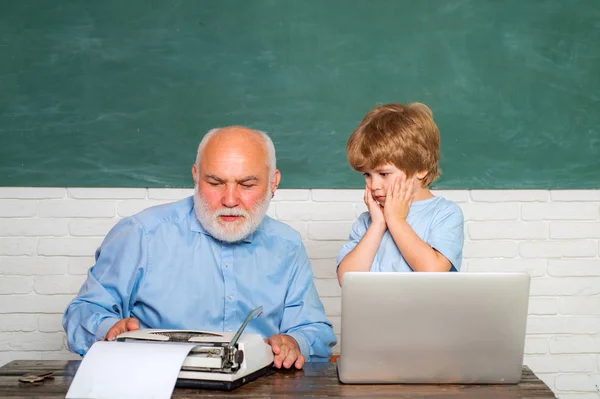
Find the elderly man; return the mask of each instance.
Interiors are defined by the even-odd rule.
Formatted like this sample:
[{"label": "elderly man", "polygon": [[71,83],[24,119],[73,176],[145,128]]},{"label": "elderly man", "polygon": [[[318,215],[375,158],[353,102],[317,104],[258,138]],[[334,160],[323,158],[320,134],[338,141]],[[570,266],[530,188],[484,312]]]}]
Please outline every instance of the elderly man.
[{"label": "elderly man", "polygon": [[111,339],[123,332],[140,328],[193,329],[215,331],[235,331],[253,308],[263,305],[264,315],[248,325],[247,331],[261,334],[272,347],[275,367],[302,368],[305,361],[328,361],[336,339],[314,285],[312,270],[299,234],[288,226],[265,215],[280,180],[280,172],[276,169],[274,144],[266,134],[243,127],[229,127],[209,131],[200,143],[192,174],[195,185],[194,196],[177,202],[147,209],[116,224],[96,252],[96,261],[78,295],[68,306],[63,319],[70,350],[83,355],[96,340]]}]

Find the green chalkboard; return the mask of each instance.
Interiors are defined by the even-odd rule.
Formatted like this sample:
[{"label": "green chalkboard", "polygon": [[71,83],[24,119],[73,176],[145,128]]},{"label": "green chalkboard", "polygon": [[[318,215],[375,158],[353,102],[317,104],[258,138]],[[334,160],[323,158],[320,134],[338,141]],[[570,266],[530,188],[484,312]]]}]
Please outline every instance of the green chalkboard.
[{"label": "green chalkboard", "polygon": [[0,186],[191,187],[190,169],[199,140],[209,128],[227,125],[245,125],[269,132],[276,144],[283,188],[362,188],[362,176],[349,168],[345,155],[345,141],[362,116],[376,103],[421,101],[431,106],[442,134],[442,176],[435,188],[600,188],[600,0],[423,0],[364,1],[334,0],[203,0],[132,0],[74,1],[3,0],[0,4]]}]

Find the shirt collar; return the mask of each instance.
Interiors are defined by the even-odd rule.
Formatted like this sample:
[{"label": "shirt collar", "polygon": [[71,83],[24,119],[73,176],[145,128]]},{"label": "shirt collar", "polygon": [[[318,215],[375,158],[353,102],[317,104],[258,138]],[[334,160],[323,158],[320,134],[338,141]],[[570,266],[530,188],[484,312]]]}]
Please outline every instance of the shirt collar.
[{"label": "shirt collar", "polygon": [[[193,208],[191,214],[191,219],[190,228],[192,231],[201,233],[210,237],[215,240],[219,241],[209,233],[202,225],[199,221]],[[250,243],[252,242],[255,235],[256,231],[245,238],[241,240],[241,242]],[[258,230],[262,227],[260,225],[257,230]]]}]

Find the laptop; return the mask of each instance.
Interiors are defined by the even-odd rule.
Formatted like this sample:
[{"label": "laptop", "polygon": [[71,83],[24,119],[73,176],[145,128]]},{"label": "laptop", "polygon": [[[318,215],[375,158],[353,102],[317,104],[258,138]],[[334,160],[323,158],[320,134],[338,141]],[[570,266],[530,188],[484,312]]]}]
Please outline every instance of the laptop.
[{"label": "laptop", "polygon": [[341,355],[337,361],[339,381],[349,384],[400,383],[439,384],[516,384],[521,380],[528,308],[530,277],[528,273],[449,273],[349,272],[344,274],[342,286]]}]

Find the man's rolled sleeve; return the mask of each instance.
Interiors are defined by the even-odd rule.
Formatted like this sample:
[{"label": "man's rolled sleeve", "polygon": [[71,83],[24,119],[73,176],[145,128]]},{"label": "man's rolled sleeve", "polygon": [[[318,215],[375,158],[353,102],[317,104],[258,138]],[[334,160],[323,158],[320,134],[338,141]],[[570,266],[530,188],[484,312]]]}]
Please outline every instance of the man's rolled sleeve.
[{"label": "man's rolled sleeve", "polygon": [[71,351],[83,355],[96,340],[104,338],[107,331],[119,320],[129,316],[134,298],[132,291],[137,279],[141,276],[140,269],[146,266],[146,240],[143,229],[134,218],[127,218],[122,220],[114,226],[96,252],[96,263],[90,270],[86,279],[76,298],[68,306],[63,317],[63,326],[66,332],[68,346]]},{"label": "man's rolled sleeve", "polygon": [[121,319],[112,318],[108,317],[110,318],[105,318],[99,325],[96,331],[95,337],[97,341],[102,339],[105,338],[108,331],[116,323]]}]

